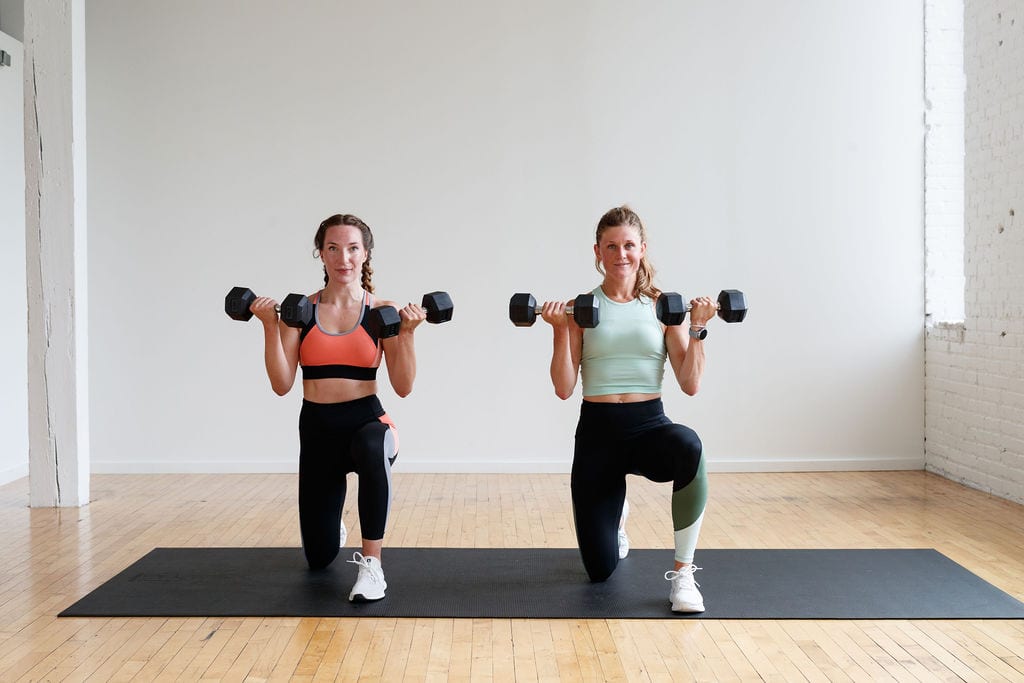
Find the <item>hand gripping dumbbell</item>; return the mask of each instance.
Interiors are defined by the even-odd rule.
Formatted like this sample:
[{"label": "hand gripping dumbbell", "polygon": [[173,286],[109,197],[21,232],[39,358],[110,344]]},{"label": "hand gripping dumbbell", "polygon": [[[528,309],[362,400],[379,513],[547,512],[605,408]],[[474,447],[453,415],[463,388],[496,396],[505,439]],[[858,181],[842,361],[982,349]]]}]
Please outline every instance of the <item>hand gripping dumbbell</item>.
[{"label": "hand gripping dumbbell", "polygon": [[[378,339],[396,336],[400,332],[401,318],[397,309],[392,306],[381,306],[370,310],[368,323],[371,334]],[[454,307],[451,299],[448,293],[440,291],[423,294],[421,305],[427,312],[426,321],[433,324],[443,323],[452,320]]]},{"label": "hand gripping dumbbell", "polygon": [[[509,304],[509,316],[514,325],[521,327],[532,326],[543,309],[537,303],[534,297],[528,293],[516,293],[511,298]],[[568,305],[565,310],[567,315],[572,315],[577,325],[583,328],[593,328],[599,324],[599,301],[593,294],[580,294],[575,298],[573,303]]]},{"label": "hand gripping dumbbell", "polygon": [[[313,316],[313,305],[305,295],[292,293],[287,296],[281,304],[275,307],[283,322],[288,326],[301,328],[310,322]],[[232,319],[240,321],[247,321],[254,317],[250,307],[257,297],[249,288],[235,286],[231,289],[225,298],[225,311]]]},{"label": "hand gripping dumbbell", "polygon": [[[656,313],[659,320],[667,326],[680,325],[691,308],[690,304],[680,294],[673,292],[663,292],[658,298],[656,304]],[[744,293],[738,290],[723,290],[718,295],[717,302],[718,316],[728,323],[737,323],[743,321],[748,311]]]}]

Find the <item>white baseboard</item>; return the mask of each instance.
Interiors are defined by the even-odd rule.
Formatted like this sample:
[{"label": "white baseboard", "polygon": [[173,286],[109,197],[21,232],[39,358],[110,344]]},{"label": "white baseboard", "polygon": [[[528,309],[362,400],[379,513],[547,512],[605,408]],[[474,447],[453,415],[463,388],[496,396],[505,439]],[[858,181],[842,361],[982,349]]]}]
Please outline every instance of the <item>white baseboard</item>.
[{"label": "white baseboard", "polygon": [[[881,458],[875,457],[832,459],[713,459],[708,462],[708,472],[789,472],[924,470],[924,458]],[[297,473],[297,460],[252,462],[238,461],[112,462],[92,462],[92,472],[99,474],[216,473]],[[502,473],[519,474],[542,473],[570,473],[570,461],[456,461],[422,460],[400,456],[395,467],[395,473]]]},{"label": "white baseboard", "polygon": [[92,474],[238,474],[261,473],[298,473],[297,460],[287,461],[166,461],[162,462],[144,461],[103,461],[90,463]]},{"label": "white baseboard", "polygon": [[891,471],[924,470],[924,457],[915,458],[880,458],[874,457],[831,459],[755,459],[709,460],[707,468],[709,472],[786,472],[857,471]]}]

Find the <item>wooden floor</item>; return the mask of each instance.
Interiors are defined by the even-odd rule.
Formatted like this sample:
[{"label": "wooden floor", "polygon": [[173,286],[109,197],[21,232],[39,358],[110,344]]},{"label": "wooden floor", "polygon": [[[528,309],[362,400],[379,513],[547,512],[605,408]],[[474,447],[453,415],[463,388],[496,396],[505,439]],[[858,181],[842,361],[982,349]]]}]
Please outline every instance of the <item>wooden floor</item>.
[{"label": "wooden floor", "polygon": [[[58,619],[57,613],[156,546],[298,546],[294,475],[106,475],[92,477],[92,504],[80,509],[28,509],[26,480],[0,487],[0,681],[125,680],[521,680],[1024,681],[1024,621],[985,621],[509,620],[505,619],[131,618]],[[1024,599],[1024,508],[922,472],[711,474],[711,495],[699,548],[822,548],[933,547],[1019,599]],[[395,474],[396,496],[386,542],[396,546],[478,547],[523,546],[574,547],[567,475],[461,475]],[[631,477],[629,531],[633,547],[669,548],[672,540],[667,487]],[[351,532],[358,533],[353,480],[344,516]]]}]

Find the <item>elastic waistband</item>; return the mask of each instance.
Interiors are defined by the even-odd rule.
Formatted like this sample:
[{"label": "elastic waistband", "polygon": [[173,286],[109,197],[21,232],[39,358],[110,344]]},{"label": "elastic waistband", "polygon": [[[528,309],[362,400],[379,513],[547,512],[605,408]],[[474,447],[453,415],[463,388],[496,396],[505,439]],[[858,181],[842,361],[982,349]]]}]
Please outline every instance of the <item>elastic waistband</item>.
[{"label": "elastic waistband", "polygon": [[663,400],[660,398],[630,403],[607,403],[582,401],[576,436],[620,438],[627,438],[656,426],[671,422],[664,414]]},{"label": "elastic waistband", "polygon": [[386,414],[376,393],[349,401],[333,403],[318,403],[303,399],[302,404],[302,413],[315,414],[335,417],[344,416],[346,420],[355,423],[362,421],[367,421],[375,419]]},{"label": "elastic waistband", "polygon": [[626,403],[599,402],[583,400],[581,404],[581,415],[591,415],[604,417],[615,414],[650,415],[664,414],[663,398],[655,398],[650,400]]}]

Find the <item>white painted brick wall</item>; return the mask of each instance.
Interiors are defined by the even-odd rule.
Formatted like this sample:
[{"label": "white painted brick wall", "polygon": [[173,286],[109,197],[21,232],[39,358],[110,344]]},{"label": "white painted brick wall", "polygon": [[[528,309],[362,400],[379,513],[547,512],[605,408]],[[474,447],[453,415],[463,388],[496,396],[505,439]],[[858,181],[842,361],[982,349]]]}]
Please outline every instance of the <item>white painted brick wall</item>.
[{"label": "white painted brick wall", "polygon": [[[1024,4],[1019,0],[966,0],[964,4],[964,65],[966,73],[964,194],[965,315],[963,324],[939,323],[928,327],[926,338],[926,468],[965,484],[1019,502],[1024,502],[1024,219],[1019,215],[1024,209]],[[928,239],[938,252],[946,247],[928,231]]]}]

